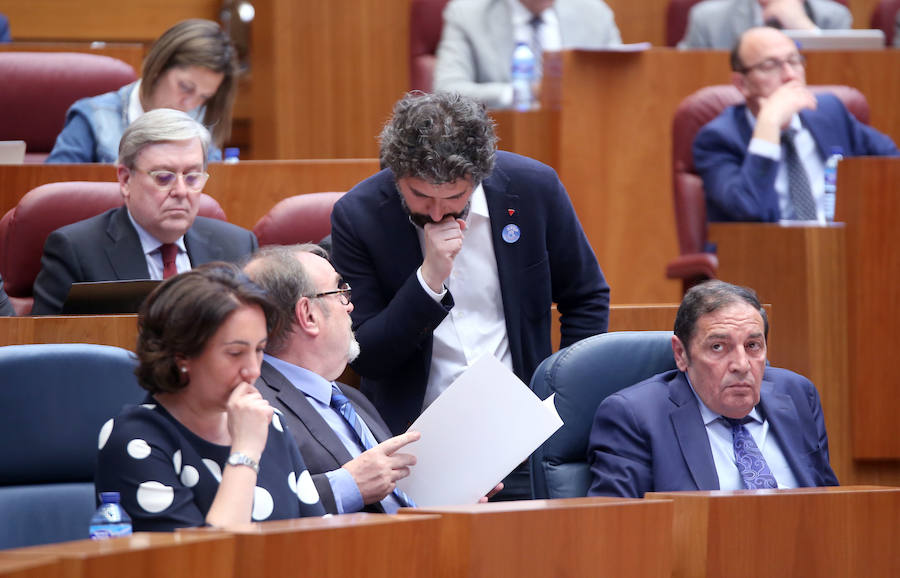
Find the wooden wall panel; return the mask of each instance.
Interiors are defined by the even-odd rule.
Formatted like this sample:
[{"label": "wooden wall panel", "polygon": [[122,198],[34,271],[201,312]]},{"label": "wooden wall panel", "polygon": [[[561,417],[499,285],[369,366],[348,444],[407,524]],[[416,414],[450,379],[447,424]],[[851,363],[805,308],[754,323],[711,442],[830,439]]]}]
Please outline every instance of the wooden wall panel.
[{"label": "wooden wall panel", "polygon": [[8,16],[13,39],[19,41],[138,41],[149,42],[178,21],[189,18],[217,19],[222,0],[156,0],[152,2],[109,0],[84,0],[76,2],[69,0],[0,0],[0,11]]},{"label": "wooden wall panel", "polygon": [[400,0],[386,4],[372,0],[340,0],[300,3],[290,0],[262,0],[256,3],[256,19],[252,38],[254,110],[259,113],[253,124],[253,140],[257,158],[320,158],[377,156],[377,137],[395,102],[408,88],[408,0]]}]

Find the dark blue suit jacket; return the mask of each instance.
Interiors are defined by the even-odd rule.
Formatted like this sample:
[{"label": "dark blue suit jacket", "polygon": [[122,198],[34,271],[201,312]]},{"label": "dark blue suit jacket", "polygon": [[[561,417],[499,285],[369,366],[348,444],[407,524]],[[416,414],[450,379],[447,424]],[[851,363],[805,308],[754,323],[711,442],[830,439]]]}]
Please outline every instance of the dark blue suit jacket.
[{"label": "dark blue suit jacket", "polygon": [[[403,209],[392,171],[384,170],[358,184],[336,204],[332,216],[333,257],[336,269],[353,288],[353,320],[362,353],[352,367],[363,377],[361,386],[395,434],[404,431],[421,412],[431,360],[432,334],[454,304],[450,293],[438,304],[421,287],[415,272],[424,260],[416,231]],[[608,329],[609,288],[563,186],[552,169],[536,161],[510,153],[498,152],[494,171],[483,183],[490,215],[492,234],[514,371],[527,384],[537,364],[551,353],[551,303],[556,302],[561,315],[562,347]],[[518,225],[522,235],[514,244],[502,241],[502,229],[510,224]]]},{"label": "dark blue suit jacket", "polygon": [[[779,162],[746,152],[753,133],[747,118],[746,105],[731,106],[699,131],[693,145],[694,166],[704,181],[708,221],[752,221],[775,222],[781,219],[777,193],[774,188]],[[841,146],[844,157],[861,156],[896,156],[900,153],[889,137],[858,121],[850,114],[839,99],[833,95],[825,93],[816,95],[818,103],[817,110],[803,110],[799,114],[802,123],[811,133],[823,161],[833,146]]]},{"label": "dark blue suit jacket", "polygon": [[[642,497],[646,491],[719,490],[718,476],[697,400],[683,372],[673,370],[655,376],[608,397],[598,407],[590,434],[588,456],[592,479],[589,496]],[[783,453],[801,487],[839,485],[829,461],[828,442],[819,396],[813,384],[803,376],[787,370],[768,367],[763,377],[759,407],[767,419]]]},{"label": "dark blue suit jacket", "polygon": [[[34,285],[34,302],[32,315],[59,314],[72,283],[77,282],[141,279],[149,279],[150,275],[138,234],[128,217],[127,210],[124,206],[60,228],[50,234],[45,242],[40,271]],[[220,260],[235,262],[257,250],[257,241],[253,233],[230,223],[198,216],[191,227],[185,234],[185,244],[192,266]]]}]

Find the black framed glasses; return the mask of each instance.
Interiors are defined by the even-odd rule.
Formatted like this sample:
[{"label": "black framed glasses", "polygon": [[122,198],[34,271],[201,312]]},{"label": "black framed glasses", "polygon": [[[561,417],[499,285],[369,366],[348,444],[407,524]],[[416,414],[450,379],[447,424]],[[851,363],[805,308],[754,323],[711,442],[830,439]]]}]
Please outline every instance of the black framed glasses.
[{"label": "black framed glasses", "polygon": [[343,282],[339,284],[338,289],[318,293],[308,297],[311,299],[319,298],[331,295],[338,295],[342,304],[346,306],[351,302],[351,288],[348,282]]}]

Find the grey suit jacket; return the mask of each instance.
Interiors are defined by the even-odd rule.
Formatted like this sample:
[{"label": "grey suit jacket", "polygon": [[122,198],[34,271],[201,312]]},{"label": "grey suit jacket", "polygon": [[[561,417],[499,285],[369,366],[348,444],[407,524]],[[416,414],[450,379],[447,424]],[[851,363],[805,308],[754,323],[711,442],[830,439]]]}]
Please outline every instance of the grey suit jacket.
[{"label": "grey suit jacket", "polygon": [[[149,273],[138,234],[128,217],[127,210],[124,206],[58,229],[49,235],[45,243],[40,270],[35,282],[33,314],[59,314],[72,283],[79,282],[140,279],[150,279]],[[255,251],[258,245],[254,233],[223,221],[198,216],[191,227],[185,234],[185,244],[192,266],[220,260],[235,262]]]},{"label": "grey suit jacket", "polygon": [[[764,25],[761,19],[757,19],[754,7],[758,0],[705,0],[693,6],[689,12],[687,28],[685,36],[678,44],[679,49],[716,49],[731,50],[742,33],[751,27]],[[808,8],[816,25],[822,29],[852,29],[852,16],[848,9],[840,3],[830,0],[807,0]]]},{"label": "grey suit jacket", "polygon": [[[263,362],[261,373],[256,385],[261,394],[274,407],[279,409],[298,446],[327,512],[337,514],[336,502],[326,472],[338,469],[352,458],[339,438],[307,399],[305,395],[288,381],[280,372],[267,362]],[[349,400],[357,413],[363,420],[379,443],[391,437],[389,430],[375,408],[363,394],[354,388],[343,384],[338,384],[339,388]],[[379,502],[365,507],[365,512],[385,513]]]},{"label": "grey suit jacket", "polygon": [[[507,0],[451,0],[445,8],[442,36],[438,46],[434,80],[434,91],[454,91],[473,97],[492,107],[502,106],[502,96],[511,82],[511,65],[515,42],[512,24],[512,12]],[[566,48],[599,48],[622,43],[611,9],[601,0],[556,0],[555,7],[559,22],[562,46]]]}]

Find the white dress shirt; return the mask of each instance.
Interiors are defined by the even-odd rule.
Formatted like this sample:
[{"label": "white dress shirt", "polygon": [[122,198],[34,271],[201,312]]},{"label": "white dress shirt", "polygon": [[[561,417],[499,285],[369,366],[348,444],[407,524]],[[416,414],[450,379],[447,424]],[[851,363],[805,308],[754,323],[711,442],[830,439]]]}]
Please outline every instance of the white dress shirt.
[{"label": "white dress shirt", "polygon": [[[131,222],[138,234],[147,265],[150,279],[155,280],[162,280],[164,268],[161,251],[162,243],[137,223],[128,211],[128,216]],[[176,266],[178,273],[180,273],[191,270],[192,266],[184,242],[184,235],[178,239],[174,243],[178,249],[176,260]]]},{"label": "white dress shirt", "polygon": [[[788,126],[795,130],[794,144],[801,162],[808,176],[811,190],[816,207],[818,223],[825,223],[824,202],[824,162],[820,156],[815,142],[809,130],[802,125],[799,116],[795,113]],[[769,158],[779,163],[775,184],[775,190],[778,196],[780,212],[783,220],[793,220],[795,213],[790,198],[787,169],[784,157],[783,146],[765,140],[752,138],[748,148],[748,153]],[[753,130],[757,121],[750,111],[746,109],[747,118]]]},{"label": "white dress shirt", "polygon": [[[423,408],[429,405],[470,365],[486,354],[491,354],[512,371],[512,360],[507,332],[498,272],[491,234],[490,218],[483,188],[480,183],[473,192],[462,248],[455,258],[450,277],[444,281],[445,288],[452,292],[455,305],[434,332],[431,363]],[[446,292],[440,294],[434,293],[423,280],[420,268],[417,274],[420,284],[437,302]],[[424,231],[417,227],[420,244],[424,256]]]}]

